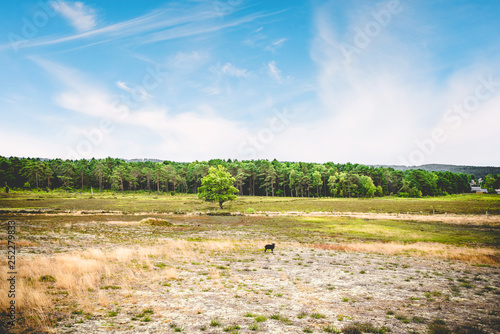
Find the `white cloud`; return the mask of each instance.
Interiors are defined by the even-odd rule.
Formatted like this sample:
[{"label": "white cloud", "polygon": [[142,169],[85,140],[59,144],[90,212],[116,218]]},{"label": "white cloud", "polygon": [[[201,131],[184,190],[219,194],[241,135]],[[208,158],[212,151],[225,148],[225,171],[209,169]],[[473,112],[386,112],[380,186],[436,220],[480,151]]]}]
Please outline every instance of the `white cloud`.
[{"label": "white cloud", "polygon": [[57,140],[36,134],[29,130],[25,130],[20,127],[14,129],[7,124],[0,124],[0,132],[10,140],[0,140],[0,155],[8,157],[10,156],[21,157],[32,157],[55,158],[60,158],[63,154],[63,144],[64,140]]},{"label": "white cloud", "polygon": [[276,62],[273,60],[267,64],[268,72],[271,77],[272,78],[279,83],[283,82],[282,81],[281,75],[281,71],[277,68]]},{"label": "white cloud", "polygon": [[225,63],[227,64],[221,65],[219,64],[215,66],[210,66],[210,70],[211,72],[220,76],[225,75],[232,77],[239,78],[248,78],[252,76],[252,72],[251,72],[245,68],[240,68],[230,63]]},{"label": "white cloud", "polygon": [[[256,13],[243,16],[238,18],[221,20],[213,9],[207,4],[202,4],[195,7],[185,2],[172,3],[169,7],[158,9],[132,19],[109,25],[96,29],[96,17],[94,11],[89,7],[80,2],[71,3],[60,0],[53,3],[54,8],[67,18],[80,32],[65,36],[55,35],[24,40],[15,45],[15,49],[60,44],[74,41],[83,40],[81,47],[85,47],[97,44],[109,42],[114,40],[140,36],[141,38],[134,39],[133,43],[145,44],[204,34],[219,31],[248,23],[260,18],[276,14],[272,13],[268,14]],[[14,46],[10,43],[0,44],[0,50],[7,49]],[[87,41],[92,38],[92,41]]]},{"label": "white cloud", "polygon": [[275,51],[284,44],[287,40],[286,38],[282,38],[276,41],[275,41],[266,47],[266,50],[273,52]]},{"label": "white cloud", "polygon": [[[219,115],[217,111],[208,105],[200,104],[196,107],[188,111],[176,113],[168,107],[147,103],[131,110],[117,103],[115,97],[102,88],[98,88],[95,84],[76,71],[58,64],[38,59],[35,61],[64,85],[63,90],[54,96],[54,102],[58,107],[75,112],[87,119],[94,119],[97,124],[104,119],[112,122],[114,130],[104,136],[89,152],[85,151],[83,157],[88,158],[95,156],[96,152],[113,156],[132,157],[155,157],[180,161],[189,161],[197,159],[209,159],[215,157],[234,158],[237,154],[238,143],[243,141],[249,132],[238,122],[226,119]],[[123,82],[118,81],[116,85],[125,90],[130,90],[129,86]],[[83,136],[80,141],[76,140],[71,148],[76,152],[81,140],[87,140]],[[74,132],[89,133],[89,129],[81,129],[77,126]],[[69,120],[76,115],[68,115]]]},{"label": "white cloud", "polygon": [[[354,162],[369,164],[399,164],[419,147],[417,143],[429,138],[435,128],[447,128],[450,124],[443,124],[443,116],[447,109],[473,93],[480,77],[491,72],[494,67],[484,63],[480,65],[473,63],[441,82],[432,74],[437,64],[412,45],[408,45],[404,38],[399,39],[395,34],[399,27],[388,27],[347,65],[343,54],[339,46],[349,37],[339,37],[328,11],[319,9],[314,19],[316,31],[310,53],[317,66],[317,84],[316,91],[320,105],[319,111],[306,106],[287,127],[262,153],[262,157],[282,160]],[[484,165],[499,165],[498,157],[479,153],[500,146],[500,136],[496,135],[495,124],[500,124],[500,86],[492,98],[480,105],[456,131],[446,131],[447,140],[436,144],[420,163],[442,163]],[[282,77],[274,61],[267,65],[270,76],[277,79]],[[500,82],[500,77],[494,77],[494,82]]]},{"label": "white cloud", "polygon": [[128,86],[125,82],[119,81],[115,83],[117,87],[125,91],[133,96],[135,100],[139,101],[150,100],[153,96],[149,93],[147,91],[144,87],[140,86],[132,88]]},{"label": "white cloud", "polygon": [[241,69],[237,67],[230,63],[227,63],[220,69],[222,73],[232,76],[237,77],[246,77],[250,76],[250,72],[246,69]]},{"label": "white cloud", "polygon": [[222,92],[221,91],[220,87],[216,86],[210,86],[202,89],[202,91],[209,95],[218,95]]},{"label": "white cloud", "polygon": [[68,2],[59,0],[52,2],[52,7],[58,12],[76,29],[80,32],[88,31],[92,29],[97,25],[96,20],[95,10],[81,2]]}]

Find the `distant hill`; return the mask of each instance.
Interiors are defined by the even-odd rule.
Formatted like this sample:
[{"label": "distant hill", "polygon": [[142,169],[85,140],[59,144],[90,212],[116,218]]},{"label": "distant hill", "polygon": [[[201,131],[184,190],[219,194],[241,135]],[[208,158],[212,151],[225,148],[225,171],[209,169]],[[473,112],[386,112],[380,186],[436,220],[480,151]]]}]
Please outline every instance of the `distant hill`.
[{"label": "distant hill", "polygon": [[156,159],[144,158],[139,158],[135,159],[123,159],[127,162],[154,162],[161,163],[165,160]]},{"label": "distant hill", "polygon": [[436,164],[427,164],[419,166],[412,166],[390,165],[372,165],[375,167],[390,167],[395,169],[404,171],[411,169],[421,169],[427,171],[447,171],[455,173],[459,173],[472,174],[476,178],[483,178],[489,174],[500,174],[500,167],[486,166],[466,166],[458,165]]}]

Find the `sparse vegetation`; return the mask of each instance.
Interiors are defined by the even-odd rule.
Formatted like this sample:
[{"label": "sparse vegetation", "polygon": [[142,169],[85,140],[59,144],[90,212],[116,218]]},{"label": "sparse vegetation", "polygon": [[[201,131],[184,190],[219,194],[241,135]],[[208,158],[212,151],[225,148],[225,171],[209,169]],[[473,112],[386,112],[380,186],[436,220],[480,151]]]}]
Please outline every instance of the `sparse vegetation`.
[{"label": "sparse vegetation", "polygon": [[[54,328],[70,328],[77,332],[94,325],[100,319],[106,319],[106,326],[119,332],[130,326],[154,326],[165,320],[163,309],[155,315],[156,301],[168,297],[183,305],[185,298],[201,305],[203,300],[217,301],[223,311],[231,313],[228,305],[238,304],[239,314],[231,317],[210,314],[202,307],[194,313],[181,308],[169,311],[184,325],[172,327],[168,331],[188,332],[210,328],[223,332],[265,331],[271,325],[285,332],[309,330],[338,333],[338,328],[326,324],[331,315],[317,312],[335,307],[348,308],[333,316],[341,330],[366,333],[385,333],[387,329],[369,322],[380,317],[399,330],[408,324],[420,332],[446,330],[474,333],[482,329],[426,319],[447,318],[443,309],[464,313],[470,319],[495,317],[489,310],[479,314],[455,300],[456,295],[475,306],[496,301],[499,282],[496,273],[500,260],[497,241],[499,232],[496,217],[492,215],[477,222],[475,217],[433,217],[436,221],[416,220],[412,217],[346,216],[331,214],[294,215],[284,212],[264,214],[257,210],[250,215],[233,215],[236,205],[252,206],[273,205],[277,199],[267,198],[251,203],[241,197],[228,208],[229,216],[210,216],[203,214],[161,214],[148,212],[140,202],[144,195],[137,195],[135,202],[128,202],[128,195],[114,199],[114,207],[105,212],[86,208],[85,212],[37,209],[44,213],[23,213],[23,203],[61,201],[64,196],[48,198],[44,193],[39,201],[18,201],[23,194],[11,192],[0,203],[4,208],[18,202],[18,208],[0,213],[2,221],[13,219],[23,224],[18,236],[22,245],[17,259],[23,268],[17,282],[16,300],[21,316],[19,325],[25,332],[34,327],[46,332]],[[188,208],[201,203],[189,196],[178,195],[165,198],[147,199],[164,203],[174,199],[180,206],[172,212],[193,212]],[[307,300],[316,295],[329,297],[329,305],[315,299],[315,307],[290,308],[290,301]],[[275,242],[280,251],[275,254],[263,254],[263,246],[270,241]],[[82,201],[93,205],[95,200],[107,201],[104,193]],[[169,222],[169,226],[145,223],[145,218]],[[380,303],[387,301],[397,312],[380,310]],[[368,282],[371,290],[384,291],[383,298],[363,289]],[[129,211],[148,213],[130,214],[120,209],[130,204],[137,207]],[[0,275],[0,290],[5,291],[8,277]],[[404,304],[391,297],[407,292]],[[414,313],[415,307],[408,303],[418,304],[426,318]],[[347,312],[352,305],[363,312],[357,315]],[[358,283],[359,292],[351,295],[349,287]],[[0,308],[5,311],[8,305],[0,298]],[[190,319],[195,316],[199,319],[195,329]],[[72,197],[76,205],[82,205],[79,197]],[[464,267],[457,271],[457,260]],[[178,203],[179,198],[190,204]],[[496,328],[485,326],[492,332]]]},{"label": "sparse vegetation", "polygon": [[210,324],[211,327],[217,327],[221,326],[221,323],[219,319],[211,319]]},{"label": "sparse vegetation", "polygon": [[141,219],[141,224],[144,224],[154,226],[172,226],[172,223],[164,219],[157,218],[153,218],[149,217],[142,220]]}]

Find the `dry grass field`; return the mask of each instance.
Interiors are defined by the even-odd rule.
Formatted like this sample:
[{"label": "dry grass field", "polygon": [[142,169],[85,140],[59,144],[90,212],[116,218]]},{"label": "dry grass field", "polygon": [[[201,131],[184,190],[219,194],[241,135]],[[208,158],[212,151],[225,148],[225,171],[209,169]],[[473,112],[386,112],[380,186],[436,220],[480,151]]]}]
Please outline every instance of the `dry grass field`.
[{"label": "dry grass field", "polygon": [[[168,203],[169,198],[146,199],[118,198],[114,206],[98,209],[100,199],[74,200],[74,209],[67,208],[69,199],[55,196],[42,205],[32,206],[39,194],[22,194],[0,199],[1,213],[0,295],[1,330],[15,333],[36,332],[69,333],[175,333],[435,333],[500,333],[500,217],[494,213],[499,208],[499,199],[467,196],[460,201],[453,198],[415,200],[413,210],[396,210],[401,200],[379,199],[386,202],[379,208],[376,202],[353,199],[352,210],[329,212],[299,202],[288,210],[278,210],[275,203],[245,203],[253,199],[238,199],[246,204],[231,203],[227,210],[219,211],[191,197],[173,197],[177,203]],[[6,246],[8,221],[16,221],[16,300],[17,321],[14,327],[6,325],[9,298],[5,298],[9,289]],[[474,203],[469,212],[432,212],[419,210],[431,202],[446,208]],[[263,251],[266,243],[277,243],[273,253]],[[167,209],[149,209],[161,199]],[[488,205],[489,214],[479,212],[475,207]],[[181,199],[187,205],[172,211]],[[383,209],[392,202],[393,210]]]}]

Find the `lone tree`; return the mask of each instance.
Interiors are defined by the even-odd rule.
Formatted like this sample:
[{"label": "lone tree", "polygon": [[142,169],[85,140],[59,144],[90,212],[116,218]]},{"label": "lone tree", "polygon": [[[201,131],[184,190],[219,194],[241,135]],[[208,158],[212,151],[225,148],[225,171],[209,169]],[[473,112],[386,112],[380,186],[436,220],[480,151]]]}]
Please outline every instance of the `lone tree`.
[{"label": "lone tree", "polygon": [[239,191],[233,185],[236,179],[230,175],[223,166],[219,165],[218,167],[210,167],[208,173],[201,181],[201,187],[198,188],[198,198],[211,202],[218,202],[221,209],[222,209],[223,203],[227,201],[236,199],[236,195]]}]

